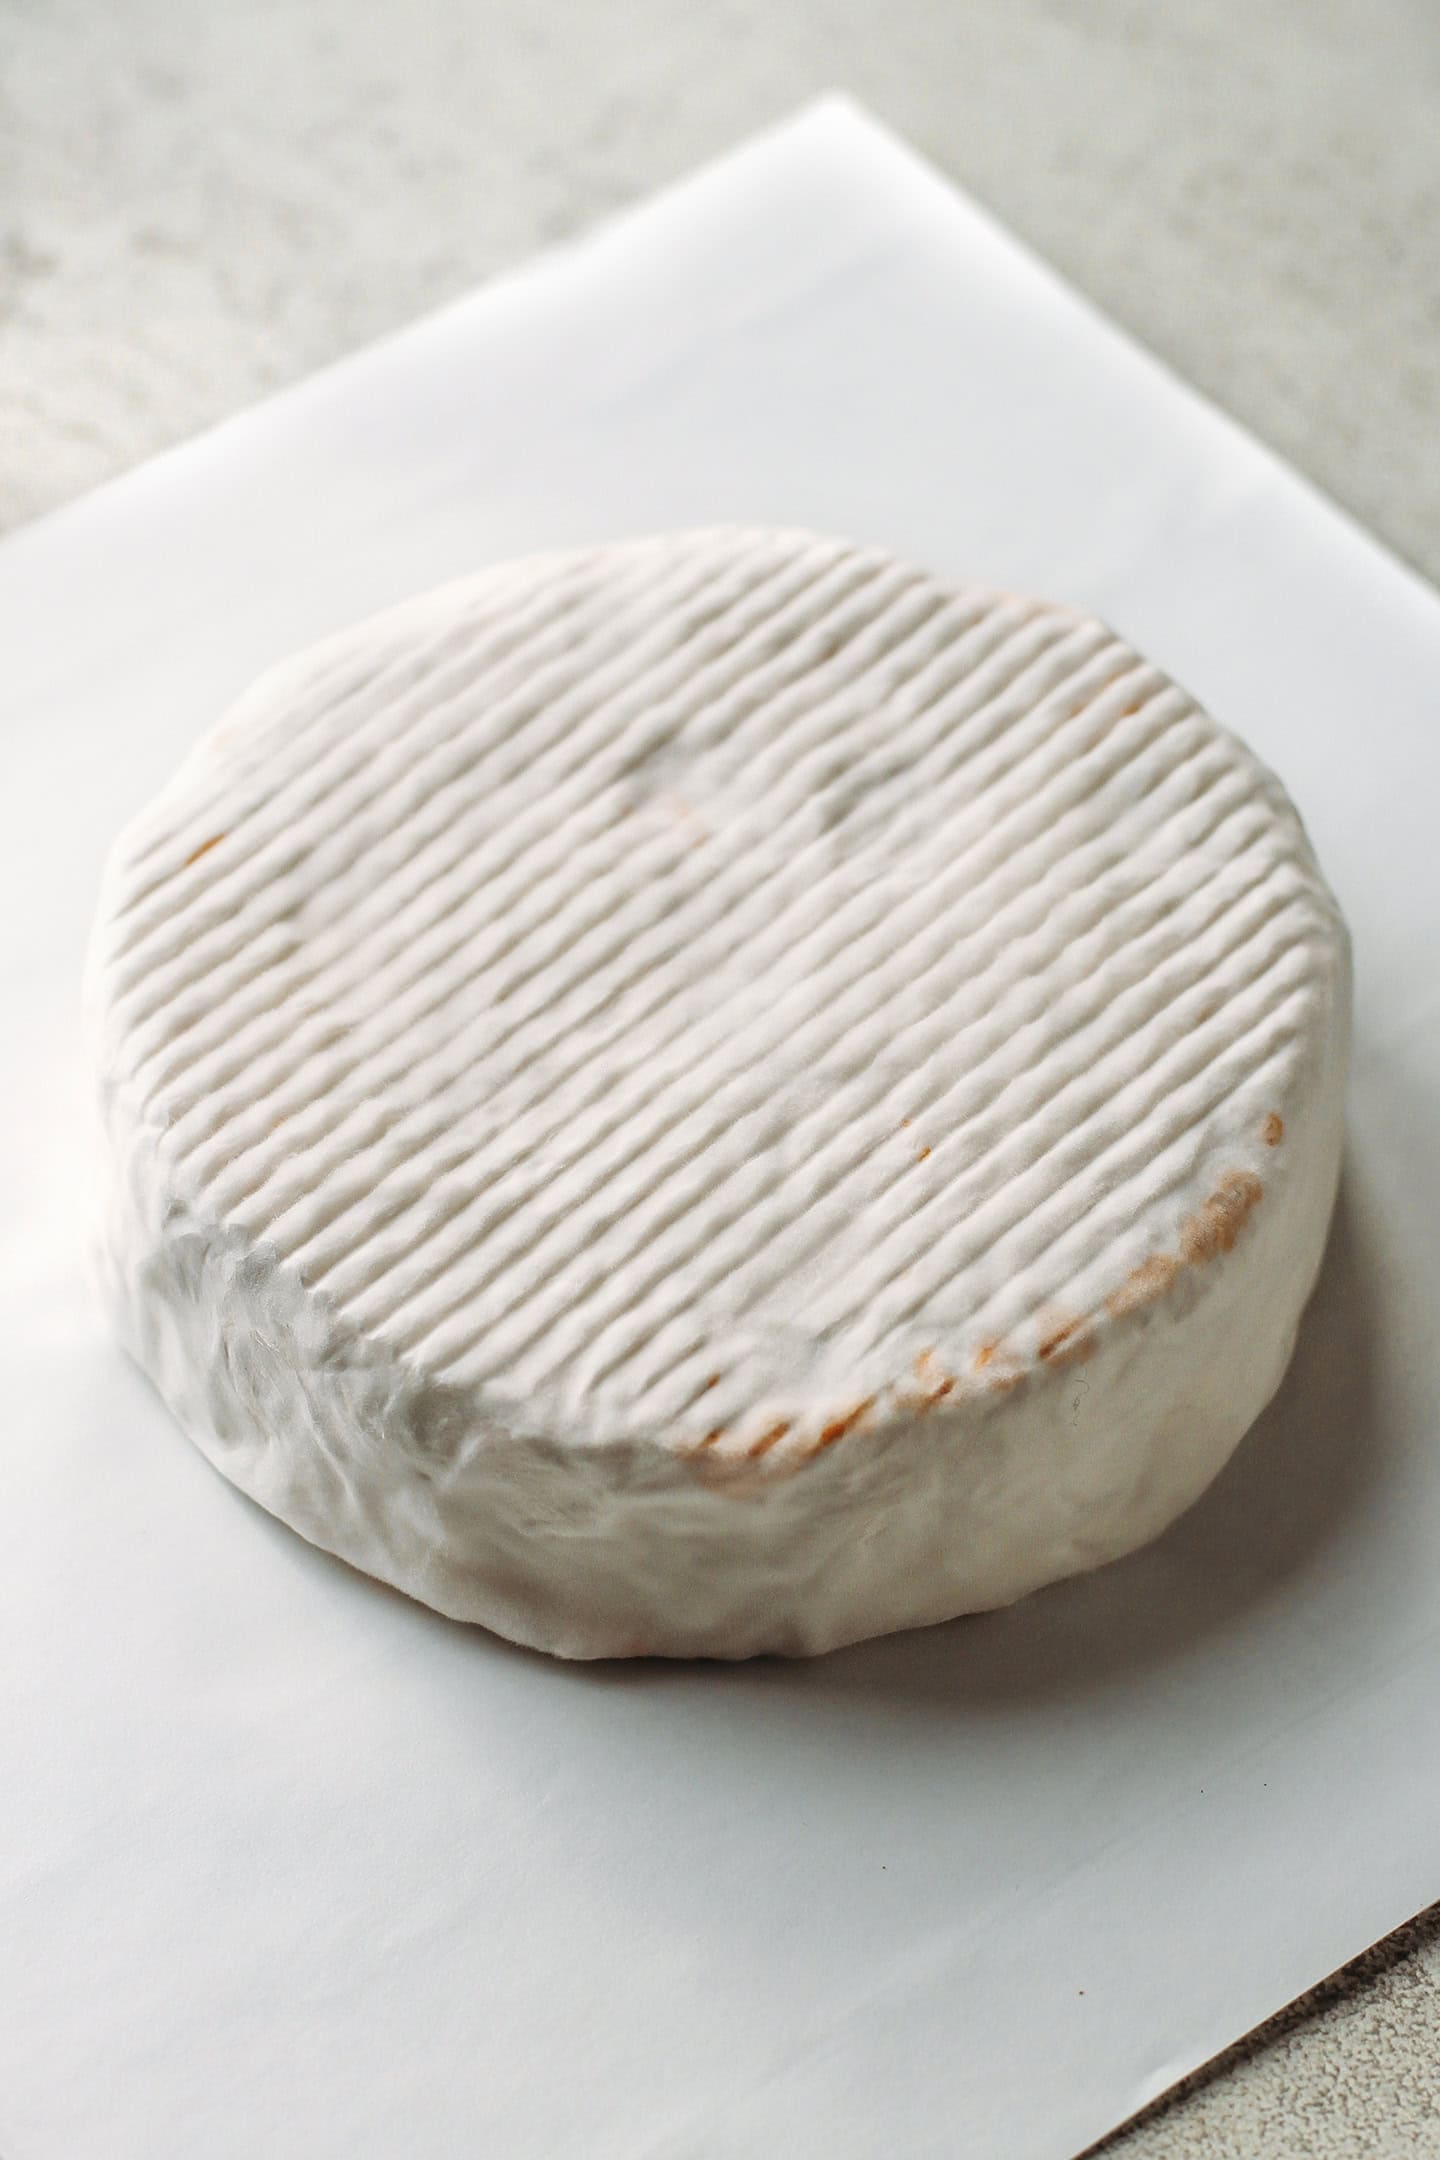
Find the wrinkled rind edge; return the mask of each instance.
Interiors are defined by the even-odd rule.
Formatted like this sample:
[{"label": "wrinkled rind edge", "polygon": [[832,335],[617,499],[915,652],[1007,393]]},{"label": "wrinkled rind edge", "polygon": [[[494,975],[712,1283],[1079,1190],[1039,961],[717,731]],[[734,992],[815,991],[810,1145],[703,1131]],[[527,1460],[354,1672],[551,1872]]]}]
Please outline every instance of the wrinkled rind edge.
[{"label": "wrinkled rind edge", "polygon": [[123,1113],[123,1091],[109,1091],[111,1199],[101,1246],[101,1281],[120,1337],[193,1442],[221,1474],[309,1541],[443,1613],[564,1658],[810,1656],[868,1637],[1007,1605],[1050,1582],[1108,1562],[1150,1541],[1201,1495],[1279,1386],[1322,1258],[1341,1162],[1344,1043],[1338,1030],[1309,1132],[1289,1143],[1287,1173],[1173,1328],[1155,1327],[1155,1308],[1109,1327],[1079,1372],[1026,1375],[1024,1415],[977,1419],[970,1404],[930,1419],[897,1417],[854,1433],[758,1493],[749,1507],[696,1481],[688,1460],[663,1438],[576,1448],[401,1362],[332,1313],[268,1252],[197,1216],[164,1182],[154,1133]]}]

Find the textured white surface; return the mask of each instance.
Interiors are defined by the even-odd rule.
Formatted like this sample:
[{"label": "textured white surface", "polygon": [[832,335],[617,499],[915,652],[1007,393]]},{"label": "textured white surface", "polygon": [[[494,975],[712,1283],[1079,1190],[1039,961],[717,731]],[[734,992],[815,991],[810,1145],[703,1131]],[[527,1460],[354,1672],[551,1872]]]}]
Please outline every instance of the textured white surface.
[{"label": "textured white surface", "polygon": [[1199,1495],[1278,1385],[1320,1257],[1338,1170],[1348,1013],[1345,935],[1292,809],[1254,759],[1112,633],[1077,611],[936,581],[887,555],[801,534],[721,528],[510,564],[386,614],[280,669],[218,725],[116,846],[96,940],[92,993],[116,1189],[107,1259],[126,1339],[217,1466],[315,1541],[453,1614],[571,1656],[809,1651],[994,1605],[1143,1544]]}]

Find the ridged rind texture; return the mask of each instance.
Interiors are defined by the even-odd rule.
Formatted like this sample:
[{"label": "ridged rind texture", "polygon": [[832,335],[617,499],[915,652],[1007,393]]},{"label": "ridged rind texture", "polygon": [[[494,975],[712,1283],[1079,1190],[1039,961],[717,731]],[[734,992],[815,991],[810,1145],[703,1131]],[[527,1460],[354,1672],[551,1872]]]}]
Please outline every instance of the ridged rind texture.
[{"label": "ridged rind texture", "polygon": [[1347,938],[1296,817],[1275,779],[1157,670],[1085,615],[983,588],[950,589],[881,553],[796,533],[720,529],[508,564],[389,613],[273,672],[215,728],[114,849],[92,950],[89,992],[113,1180],[104,1269],[124,1337],[194,1439],[229,1478],[314,1541],[444,1610],[565,1655],[800,1653],[1006,1601],[1153,1537],[1206,1486],[1279,1382],[1320,1257],[1338,1169],[1349,994]]}]

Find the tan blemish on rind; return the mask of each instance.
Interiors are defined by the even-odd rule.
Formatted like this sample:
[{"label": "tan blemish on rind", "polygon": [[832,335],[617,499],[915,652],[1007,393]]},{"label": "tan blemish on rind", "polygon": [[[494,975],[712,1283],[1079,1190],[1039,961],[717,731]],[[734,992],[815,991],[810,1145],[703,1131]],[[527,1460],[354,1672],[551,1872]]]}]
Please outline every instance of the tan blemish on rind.
[{"label": "tan blemish on rind", "polygon": [[1272,1111],[1267,1116],[1262,1127],[1261,1136],[1266,1147],[1276,1147],[1283,1141],[1285,1131],[1283,1120],[1277,1112]]},{"label": "tan blemish on rind", "polygon": [[757,1454],[763,1454],[766,1445],[774,1445],[789,1428],[787,1423],[774,1429],[744,1453],[718,1445],[730,1437],[729,1428],[717,1428],[699,1440],[677,1448],[677,1457],[698,1485],[726,1499],[739,1501],[759,1498],[774,1481],[779,1466],[755,1461]]},{"label": "tan blemish on rind", "polygon": [[898,1407],[923,1414],[934,1408],[954,1391],[957,1384],[955,1377],[941,1366],[933,1350],[926,1349],[917,1354],[914,1364],[918,1386],[914,1392],[897,1389],[896,1402]]},{"label": "tan blemish on rind", "polygon": [[1038,1344],[1039,1358],[1050,1366],[1061,1367],[1088,1359],[1094,1354],[1095,1346],[1093,1330],[1087,1317],[1079,1316],[1053,1326]]},{"label": "tan blemish on rind", "polygon": [[922,1163],[931,1157],[931,1149],[927,1146],[922,1146],[918,1149],[916,1159],[918,1163]]},{"label": "tan blemish on rind", "polygon": [[974,1356],[974,1367],[994,1393],[1006,1393],[1018,1385],[1024,1376],[1018,1362],[1005,1347],[1003,1340],[998,1338],[981,1345]]},{"label": "tan blemish on rind", "polygon": [[1119,1289],[1109,1294],[1104,1302],[1113,1318],[1119,1319],[1161,1298],[1168,1290],[1179,1272],[1179,1264],[1170,1254],[1156,1253],[1129,1274]]},{"label": "tan blemish on rind", "polygon": [[810,1452],[815,1455],[833,1445],[861,1423],[873,1406],[874,1397],[866,1397],[846,1413],[827,1424],[821,1431]]},{"label": "tan blemish on rind", "polygon": [[1263,1187],[1258,1177],[1248,1171],[1235,1171],[1226,1175],[1203,1206],[1182,1224],[1179,1239],[1182,1259],[1192,1265],[1202,1265],[1220,1253],[1232,1250],[1246,1221],[1263,1196]]},{"label": "tan blemish on rind", "polygon": [[[1200,1266],[1220,1253],[1232,1250],[1246,1221],[1264,1195],[1261,1181],[1252,1172],[1234,1171],[1224,1176],[1208,1200],[1180,1226],[1180,1260],[1166,1253],[1149,1256],[1105,1302],[1111,1316],[1118,1319],[1164,1296],[1184,1264]],[[1081,1314],[1053,1320],[1037,1345],[1039,1361],[1054,1370],[1092,1358],[1096,1341],[1092,1317]],[[896,1392],[896,1406],[924,1413],[951,1395],[958,1382],[943,1368],[930,1348],[915,1356],[916,1392]],[[982,1344],[974,1354],[974,1369],[992,1391],[1009,1392],[1025,1375],[999,1337]],[[873,1408],[875,1397],[867,1397],[827,1423],[800,1459],[809,1461],[862,1424]],[[722,1426],[707,1433],[686,1458],[706,1483],[720,1467],[711,1453],[727,1435]],[[743,1463],[760,1462],[792,1432],[791,1421],[783,1420],[770,1427],[744,1450]]]},{"label": "tan blemish on rind", "polygon": [[226,837],[224,833],[217,833],[199,844],[185,859],[183,867],[191,867],[216,846]]},{"label": "tan blemish on rind", "polygon": [[718,1449],[717,1444],[730,1436],[727,1428],[718,1428],[692,1445],[678,1449],[679,1456],[698,1483],[732,1498],[753,1498],[794,1473],[863,1422],[874,1406],[875,1397],[867,1397],[827,1424],[808,1446],[783,1450],[772,1460],[767,1459],[795,1429],[791,1420],[779,1420],[742,1451]]}]

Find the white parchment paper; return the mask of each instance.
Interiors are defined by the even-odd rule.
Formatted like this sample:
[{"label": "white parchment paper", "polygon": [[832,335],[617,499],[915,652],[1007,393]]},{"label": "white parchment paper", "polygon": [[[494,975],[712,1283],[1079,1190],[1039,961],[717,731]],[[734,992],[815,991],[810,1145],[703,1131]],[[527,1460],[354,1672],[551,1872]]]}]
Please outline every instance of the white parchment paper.
[{"label": "white parchment paper", "polygon": [[[678,2160],[678,2155],[1058,2160],[1440,1893],[1440,601],[1284,468],[1145,357],[864,115],[831,99],[640,210],[0,545],[0,1057],[0,2152],[9,2160],[453,2160]],[[440,1620],[305,1547],[210,1473],[103,1333],[84,1269],[91,1159],[77,983],[101,854],[115,828],[259,667],[379,603],[523,548],[731,517],[804,523],[891,545],[928,564],[1087,603],[1186,682],[1288,780],[1355,930],[1359,991],[1348,1164],[1330,1257],[1285,1390],[1207,1499],[1152,1551],[1010,1611],[800,1665],[565,1668]]]}]

